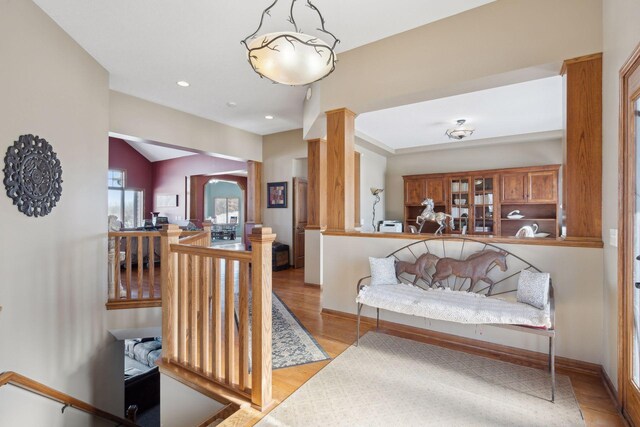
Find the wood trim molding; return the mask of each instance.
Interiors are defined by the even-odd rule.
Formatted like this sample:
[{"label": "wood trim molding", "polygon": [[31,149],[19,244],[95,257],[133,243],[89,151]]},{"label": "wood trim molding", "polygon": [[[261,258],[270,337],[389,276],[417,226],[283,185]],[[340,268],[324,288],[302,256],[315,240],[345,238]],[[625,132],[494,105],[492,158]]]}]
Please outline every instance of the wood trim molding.
[{"label": "wood trim molding", "polygon": [[[403,333],[409,336],[417,336],[427,339],[427,342],[441,347],[478,355],[520,365],[542,369],[547,369],[548,363],[548,355],[546,354],[488,342],[410,326],[384,320],[380,320],[380,331],[386,330]],[[574,372],[599,377],[603,374],[601,365],[569,358],[556,356],[556,367],[559,372]],[[356,315],[339,311],[322,308],[322,314],[335,316],[352,320],[356,320]],[[375,326],[377,319],[361,316],[361,322]]]},{"label": "wood trim molding", "polygon": [[147,308],[160,307],[162,306],[162,302],[161,298],[153,298],[155,299],[133,300],[110,300],[105,304],[108,311],[109,310],[133,309],[140,308]]},{"label": "wood trim molding", "polygon": [[[594,248],[599,249],[603,248],[603,243],[601,239],[591,238],[526,238],[504,237],[493,237],[470,235],[445,235],[444,237],[455,239],[469,238],[483,242],[492,243],[514,244],[525,245],[548,246],[576,247],[581,248]],[[366,238],[406,239],[417,240],[424,240],[433,237],[433,235],[400,233],[363,233],[354,231],[348,232],[326,230],[321,233],[325,236],[344,236]]]},{"label": "wood trim molding", "polygon": [[519,167],[513,168],[489,169],[451,172],[418,174],[406,175],[401,176],[404,179],[418,179],[444,177],[458,177],[472,175],[487,175],[501,173],[535,172],[553,170],[558,170],[563,165],[557,164],[549,164],[551,165]]},{"label": "wood trim molding", "polygon": [[360,221],[361,219],[361,194],[360,190],[361,184],[361,153],[355,151],[354,154],[354,227],[359,227],[362,225]]},{"label": "wood trim molding", "polygon": [[76,409],[91,415],[96,416],[123,426],[132,427],[136,427],[136,424],[124,418],[112,414],[102,410],[92,405],[56,390],[36,381],[14,372],[8,371],[0,374],[0,387],[7,385],[12,385],[27,391],[58,402]]},{"label": "wood trim molding", "polygon": [[635,178],[633,166],[635,159],[635,145],[627,138],[631,124],[627,120],[629,109],[628,96],[640,86],[640,82],[631,80],[632,75],[640,68],[640,43],[631,54],[620,70],[619,97],[619,137],[618,160],[618,193],[619,201],[618,222],[618,265],[617,269],[618,313],[618,335],[617,339],[618,349],[618,399],[623,410],[623,415],[628,419],[632,409],[633,396],[629,391],[626,379],[630,370],[629,360],[631,352],[628,334],[631,329],[628,325],[632,322],[632,302],[630,285],[633,281],[633,241],[627,237],[633,226],[633,213],[635,206],[635,197],[628,197],[635,185]]},{"label": "wood trim molding", "polygon": [[308,202],[307,206],[308,212],[308,224],[307,228],[312,227],[325,227],[327,218],[327,201],[326,197],[327,185],[327,142],[323,139],[313,139],[307,141],[308,159]]},{"label": "wood trim molding", "polygon": [[245,218],[247,223],[262,224],[262,185],[263,165],[261,162],[253,161],[247,161],[247,202]]}]

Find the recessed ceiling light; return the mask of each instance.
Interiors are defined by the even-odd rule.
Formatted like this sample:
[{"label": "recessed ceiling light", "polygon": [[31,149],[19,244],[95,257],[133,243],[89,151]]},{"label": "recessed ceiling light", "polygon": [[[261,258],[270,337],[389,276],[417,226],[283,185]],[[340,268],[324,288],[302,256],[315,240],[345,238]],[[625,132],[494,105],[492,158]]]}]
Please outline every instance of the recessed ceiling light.
[{"label": "recessed ceiling light", "polygon": [[272,115],[267,115],[266,114],[265,119],[270,120],[274,119],[274,116]]},{"label": "recessed ceiling light", "polygon": [[191,85],[188,82],[184,81],[178,81],[177,84],[178,85],[182,87],[188,87]]},{"label": "recessed ceiling light", "polygon": [[237,105],[237,103],[232,101],[230,101],[226,103],[227,106],[231,108],[236,107]]}]

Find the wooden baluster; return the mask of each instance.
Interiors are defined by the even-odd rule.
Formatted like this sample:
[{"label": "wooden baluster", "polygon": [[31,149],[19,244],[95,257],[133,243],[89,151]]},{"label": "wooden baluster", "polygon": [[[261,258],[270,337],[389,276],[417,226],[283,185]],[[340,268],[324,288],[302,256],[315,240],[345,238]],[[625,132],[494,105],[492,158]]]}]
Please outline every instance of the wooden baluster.
[{"label": "wooden baluster", "polygon": [[213,270],[212,274],[213,278],[212,301],[212,327],[211,329],[213,348],[214,377],[221,380],[222,374],[222,293],[221,279],[222,269],[221,259],[215,258],[213,261]]},{"label": "wooden baluster", "polygon": [[200,360],[202,349],[202,330],[201,326],[202,308],[203,301],[201,297],[200,282],[200,269],[199,264],[202,257],[195,255],[192,257],[190,274],[191,278],[191,301],[192,299],[191,325],[190,329],[191,335],[190,364],[199,371],[202,367]]},{"label": "wooden baluster", "polygon": [[240,262],[239,281],[239,323],[238,327],[239,345],[239,385],[241,390],[246,390],[249,385],[249,262]]},{"label": "wooden baluster", "polygon": [[189,361],[188,354],[190,347],[189,337],[190,317],[190,302],[189,269],[189,256],[185,254],[179,254],[179,322],[178,326],[179,334],[179,359],[181,363],[188,364]]},{"label": "wooden baluster", "polygon": [[203,257],[200,262],[201,292],[201,296],[202,312],[201,316],[202,346],[201,358],[200,362],[204,373],[208,376],[212,376],[212,361],[213,351],[212,347],[210,322],[212,317],[211,311],[212,307],[211,276],[211,268],[212,258],[208,257]]},{"label": "wooden baluster", "polygon": [[114,263],[112,267],[113,278],[112,289],[110,289],[110,293],[109,297],[113,300],[120,298],[120,251],[121,237],[114,237]]},{"label": "wooden baluster", "polygon": [[148,249],[149,253],[148,268],[149,290],[149,298],[153,299],[155,296],[155,252],[154,254],[155,248],[155,238],[153,235],[149,237],[149,244]]},{"label": "wooden baluster", "polygon": [[225,382],[230,385],[234,384],[235,360],[235,339],[234,296],[234,261],[227,259],[225,261],[225,351],[226,355],[225,360]]},{"label": "wooden baluster", "polygon": [[212,234],[211,234],[213,222],[212,221],[206,220],[202,223],[203,227],[203,231],[207,233],[206,237],[203,238],[203,242],[202,246],[205,247],[211,247]]},{"label": "wooden baluster", "polygon": [[174,360],[177,358],[178,338],[177,330],[178,312],[178,297],[177,293],[178,281],[178,258],[177,254],[171,252],[170,245],[178,243],[180,232],[179,227],[174,224],[164,225],[161,233],[161,286],[162,308],[162,326],[163,346],[162,353],[165,360]]},{"label": "wooden baluster", "polygon": [[252,245],[252,379],[251,401],[253,405],[261,410],[270,404],[272,397],[272,251],[272,244],[276,236],[269,227],[254,228],[248,238]]},{"label": "wooden baluster", "polygon": [[126,299],[131,301],[131,271],[132,267],[131,246],[131,236],[126,236],[126,261],[125,265],[126,269]]},{"label": "wooden baluster", "polygon": [[137,238],[137,275],[138,285],[137,289],[138,289],[137,299],[143,299],[144,295],[143,294],[143,278],[144,258],[143,245],[145,237],[140,234]]}]

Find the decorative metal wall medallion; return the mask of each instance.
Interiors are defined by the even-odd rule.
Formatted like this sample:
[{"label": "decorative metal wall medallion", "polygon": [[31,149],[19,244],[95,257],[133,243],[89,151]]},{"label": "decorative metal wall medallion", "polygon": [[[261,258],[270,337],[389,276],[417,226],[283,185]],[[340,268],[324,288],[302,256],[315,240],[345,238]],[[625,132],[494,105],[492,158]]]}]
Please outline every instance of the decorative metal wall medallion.
[{"label": "decorative metal wall medallion", "polygon": [[44,216],[50,213],[60,199],[62,191],[62,169],[61,164],[51,146],[45,139],[30,134],[20,136],[18,141],[8,148],[5,158],[4,176],[4,182],[7,194],[22,213],[28,216]]}]

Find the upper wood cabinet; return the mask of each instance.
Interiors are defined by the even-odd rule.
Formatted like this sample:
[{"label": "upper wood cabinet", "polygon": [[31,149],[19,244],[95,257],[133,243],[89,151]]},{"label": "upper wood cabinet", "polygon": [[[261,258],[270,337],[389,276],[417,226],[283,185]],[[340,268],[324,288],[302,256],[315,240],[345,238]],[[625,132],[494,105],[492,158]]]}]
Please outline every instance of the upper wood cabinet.
[{"label": "upper wood cabinet", "polygon": [[406,179],[405,182],[405,205],[420,205],[425,197],[426,193],[426,179]]},{"label": "upper wood cabinet", "polygon": [[504,203],[525,203],[527,200],[527,189],[528,173],[508,173],[502,175],[502,182],[501,201]]},{"label": "upper wood cabinet", "polygon": [[435,205],[441,204],[445,204],[445,186],[443,178],[426,178],[426,197],[433,199]]},{"label": "upper wood cabinet", "polygon": [[523,203],[556,203],[558,199],[558,172],[556,168],[553,170],[544,170],[528,172],[508,173],[502,174],[502,190],[501,202],[506,204]]},{"label": "upper wood cabinet", "polygon": [[548,171],[530,172],[528,175],[528,201],[534,203],[555,203],[558,198],[558,189],[557,185],[558,181],[558,172],[555,170]]}]

